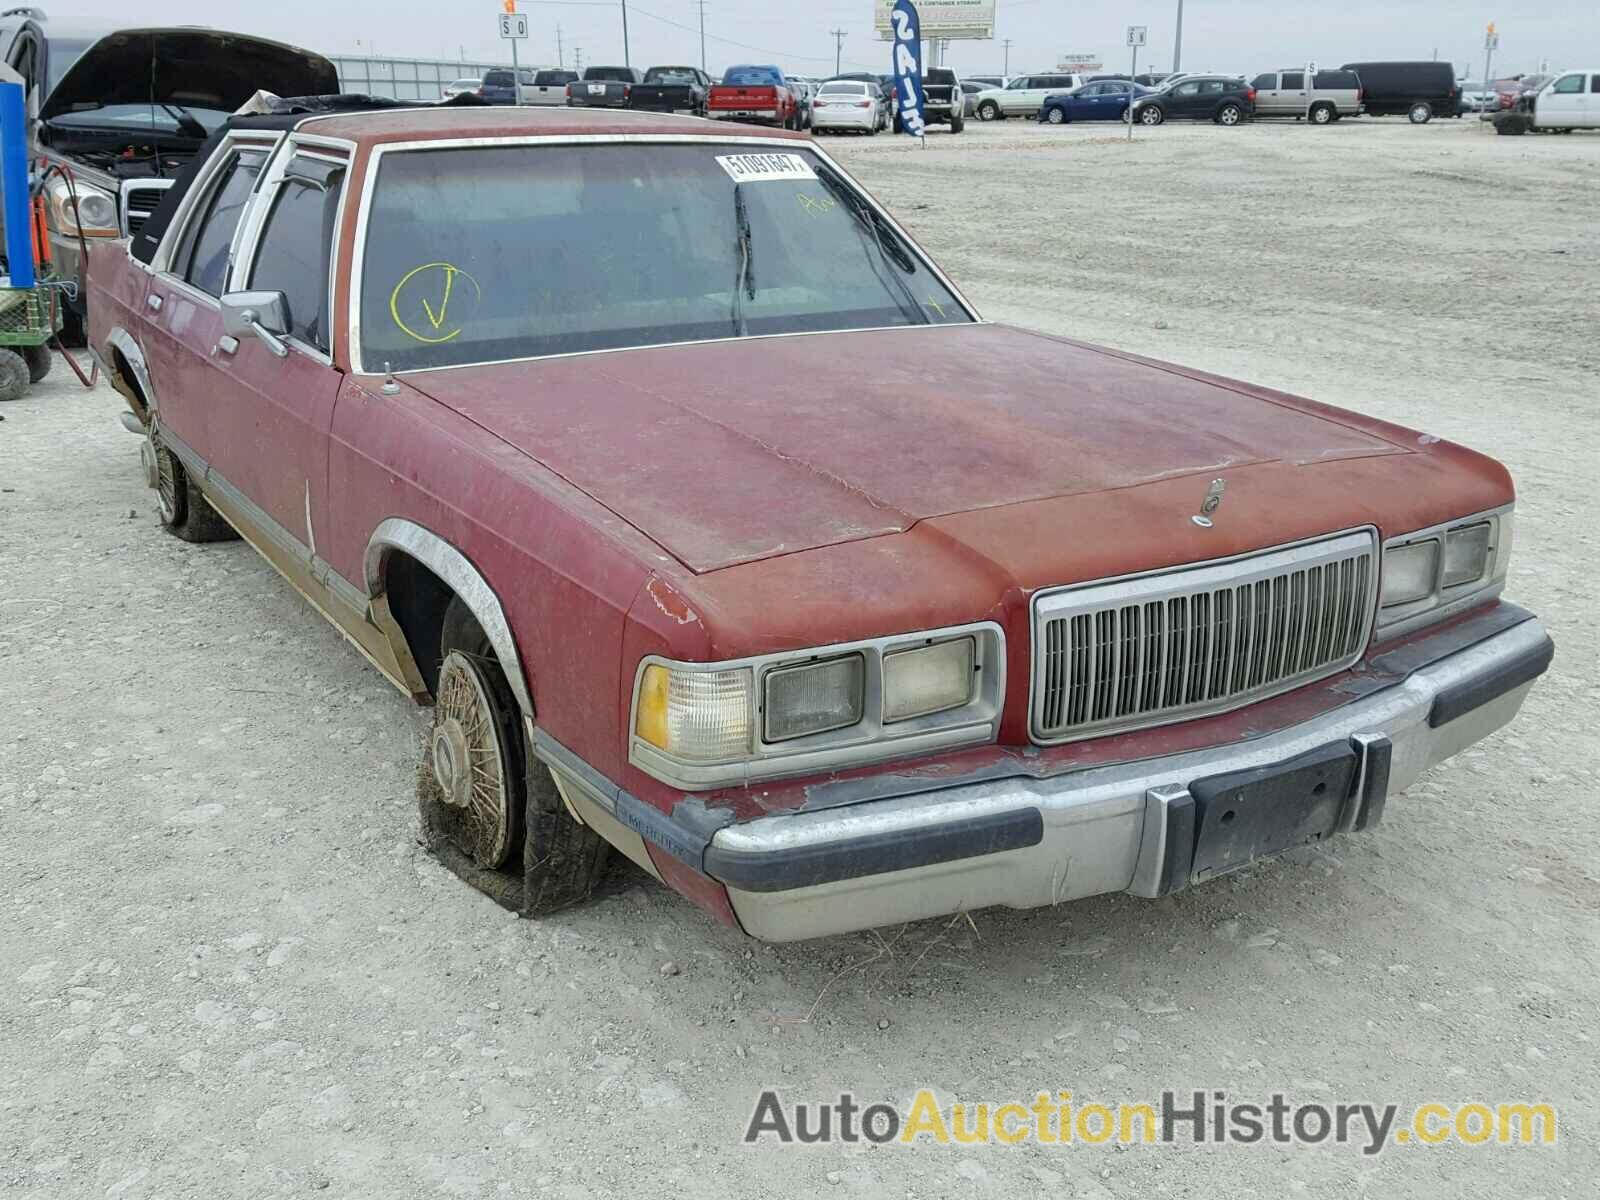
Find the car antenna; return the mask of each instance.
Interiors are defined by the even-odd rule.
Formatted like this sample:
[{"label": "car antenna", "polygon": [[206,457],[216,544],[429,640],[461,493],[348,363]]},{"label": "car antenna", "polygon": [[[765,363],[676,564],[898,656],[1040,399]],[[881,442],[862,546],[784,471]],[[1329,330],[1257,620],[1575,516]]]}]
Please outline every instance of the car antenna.
[{"label": "car antenna", "polygon": [[381,387],[382,395],[397,395],[402,390],[391,369],[390,362],[386,360],[384,364],[385,377]]}]

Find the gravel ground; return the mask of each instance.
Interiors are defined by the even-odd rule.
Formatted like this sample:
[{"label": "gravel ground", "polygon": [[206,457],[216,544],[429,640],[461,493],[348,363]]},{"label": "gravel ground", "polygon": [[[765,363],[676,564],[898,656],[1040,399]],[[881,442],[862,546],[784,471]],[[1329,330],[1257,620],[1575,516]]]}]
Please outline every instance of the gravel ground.
[{"label": "gravel ground", "polygon": [[[771,949],[722,929],[639,873],[618,873],[595,903],[539,923],[516,921],[454,880],[416,847],[412,776],[424,715],[409,706],[242,543],[192,547],[162,534],[111,391],[82,392],[64,369],[2,413],[0,459],[0,980],[0,1192],[20,1197],[812,1195],[1572,1197],[1591,1195],[1599,1162],[1593,1113],[1600,879],[1593,819],[1600,695],[1590,564],[1594,561],[1600,137],[1499,139],[1468,123],[1162,128],[1125,145],[1111,128],[1052,130],[1011,122],[950,137],[827,142],[925,240],[985,313],[1295,390],[1480,446],[1508,460],[1522,488],[1511,594],[1544,616],[1559,657],[1514,727],[1441,768],[1390,806],[1382,828],[1156,903],[1121,897]],[[1246,1099],[1441,1101],[1545,1099],[1562,1106],[1557,1149],[1267,1147],[747,1148],[739,1140],[760,1089],[775,1085],[790,1099],[904,1100],[921,1084],[962,1099],[1030,1099],[1038,1088],[1109,1102],[1212,1087]]]}]

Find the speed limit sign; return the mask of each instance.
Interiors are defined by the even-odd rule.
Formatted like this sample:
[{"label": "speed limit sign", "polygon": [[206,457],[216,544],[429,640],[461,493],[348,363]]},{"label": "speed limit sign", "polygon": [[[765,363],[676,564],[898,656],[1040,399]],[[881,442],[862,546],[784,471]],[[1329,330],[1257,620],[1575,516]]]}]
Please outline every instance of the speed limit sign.
[{"label": "speed limit sign", "polygon": [[529,38],[528,14],[519,12],[503,12],[498,14],[499,34],[501,38],[506,39],[525,40]]}]

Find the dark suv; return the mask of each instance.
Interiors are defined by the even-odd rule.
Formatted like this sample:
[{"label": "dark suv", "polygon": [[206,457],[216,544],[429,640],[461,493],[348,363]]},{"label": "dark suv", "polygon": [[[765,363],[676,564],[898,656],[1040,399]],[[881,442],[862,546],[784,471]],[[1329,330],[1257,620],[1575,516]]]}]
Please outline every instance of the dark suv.
[{"label": "dark suv", "polygon": [[483,75],[482,84],[478,94],[483,100],[494,104],[515,105],[523,103],[526,98],[517,86],[519,78],[522,88],[533,88],[535,72],[530,68],[519,69],[515,74],[508,68],[490,69]]},{"label": "dark suv", "polygon": [[1181,78],[1178,82],[1146,96],[1136,98],[1131,109],[1132,119],[1146,126],[1158,125],[1168,120],[1210,120],[1225,126],[1237,125],[1254,116],[1256,89],[1240,77],[1209,75],[1193,75]]}]

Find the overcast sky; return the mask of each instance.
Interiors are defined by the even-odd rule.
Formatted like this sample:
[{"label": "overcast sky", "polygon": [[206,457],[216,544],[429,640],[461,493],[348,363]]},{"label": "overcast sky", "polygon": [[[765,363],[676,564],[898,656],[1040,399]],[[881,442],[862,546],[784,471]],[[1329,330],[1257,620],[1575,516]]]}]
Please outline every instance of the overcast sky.
[{"label": "overcast sky", "polygon": [[[1186,68],[1256,72],[1311,60],[1327,65],[1362,59],[1439,57],[1481,75],[1485,23],[1496,20],[1502,39],[1493,74],[1535,70],[1546,60],[1552,68],[1600,66],[1600,0],[1186,0],[1182,63]],[[251,0],[72,0],[44,0],[55,24],[200,24],[269,36],[325,52],[509,61],[496,32],[497,0]],[[968,74],[999,72],[1005,55],[999,38],[1009,38],[1011,74],[1051,68],[1062,54],[1094,54],[1118,70],[1126,61],[1124,30],[1131,23],[1150,27],[1150,45],[1140,59],[1154,69],[1171,69],[1177,0],[1129,0],[1125,4],[1071,0],[998,0],[996,41],[952,43],[947,63]],[[735,62],[776,62],[794,74],[830,73],[835,57],[831,29],[843,29],[845,69],[889,70],[887,48],[872,33],[873,0],[706,0],[707,62],[713,71]],[[529,13],[532,36],[521,61],[554,64],[558,24],[569,66],[576,46],[587,64],[622,62],[621,0],[519,0],[519,10]],[[697,0],[628,0],[631,61],[635,66],[700,60]]]}]

